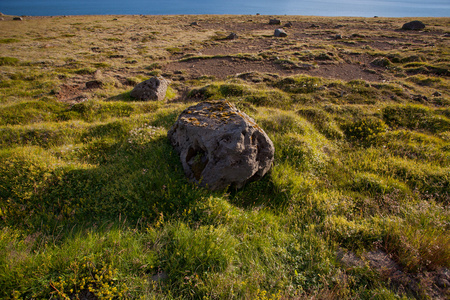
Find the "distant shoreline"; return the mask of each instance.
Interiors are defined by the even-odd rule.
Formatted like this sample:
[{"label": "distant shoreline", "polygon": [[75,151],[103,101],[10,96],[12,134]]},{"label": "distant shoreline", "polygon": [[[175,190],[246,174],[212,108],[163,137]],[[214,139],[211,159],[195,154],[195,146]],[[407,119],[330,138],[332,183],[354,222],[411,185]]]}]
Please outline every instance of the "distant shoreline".
[{"label": "distant shoreline", "polygon": [[332,16],[310,15],[305,15],[283,14],[279,15],[275,14],[84,14],[62,15],[11,15],[1,12],[0,17],[9,17],[14,18],[14,17],[37,18],[46,18],[69,17],[105,17],[109,16],[114,17],[146,17],[153,16],[162,17],[166,16],[168,17],[197,16],[201,16],[206,17],[210,16],[229,17],[237,17],[241,16],[250,17],[254,16],[279,17],[303,17],[307,18],[311,17],[324,18],[344,18],[367,19],[379,18],[392,19],[445,19],[450,17],[418,16],[405,16],[397,17],[375,16],[370,17],[360,16]]}]

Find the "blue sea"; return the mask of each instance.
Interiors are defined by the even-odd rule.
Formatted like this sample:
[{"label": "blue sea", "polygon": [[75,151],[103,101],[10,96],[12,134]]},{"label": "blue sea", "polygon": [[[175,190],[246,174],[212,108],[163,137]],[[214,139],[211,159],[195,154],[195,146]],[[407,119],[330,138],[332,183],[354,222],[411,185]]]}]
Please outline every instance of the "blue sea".
[{"label": "blue sea", "polygon": [[134,14],[157,15],[188,14],[254,14],[259,13],[263,15],[303,15],[326,16],[350,16],[371,17],[375,16],[394,17],[450,17],[450,0],[384,0],[380,1],[374,0],[251,0],[229,0],[225,1],[215,0],[90,0],[0,0],[0,12],[10,15],[50,16],[61,15],[89,15]]}]

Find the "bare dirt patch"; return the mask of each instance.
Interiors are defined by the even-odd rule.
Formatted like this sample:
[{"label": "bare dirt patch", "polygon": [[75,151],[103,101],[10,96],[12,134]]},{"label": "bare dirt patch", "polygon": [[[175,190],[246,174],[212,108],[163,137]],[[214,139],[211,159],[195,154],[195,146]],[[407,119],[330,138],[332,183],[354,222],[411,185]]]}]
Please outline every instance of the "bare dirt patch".
[{"label": "bare dirt patch", "polygon": [[204,75],[213,76],[219,79],[223,79],[229,76],[233,76],[242,73],[252,72],[271,73],[276,73],[280,75],[286,76],[302,74],[327,78],[349,80],[360,79],[368,81],[379,81],[383,80],[383,76],[369,72],[368,70],[361,66],[356,64],[340,64],[336,65],[332,64],[324,65],[320,65],[315,68],[300,68],[285,69],[275,62],[266,60],[256,61],[250,61],[243,58],[221,58],[199,59],[181,62],[181,61],[170,63],[164,67],[163,71],[175,72],[173,71],[181,70],[190,77],[196,77]]},{"label": "bare dirt patch", "polygon": [[402,293],[407,293],[412,294],[416,297],[422,299],[430,298],[433,299],[449,299],[450,295],[450,270],[443,268],[436,270],[417,273],[406,272],[394,259],[391,255],[381,250],[376,250],[363,254],[362,259],[353,253],[340,250],[337,253],[338,262],[339,261],[348,268],[362,268],[367,264],[370,268],[374,270],[381,276],[383,280],[387,281]]}]

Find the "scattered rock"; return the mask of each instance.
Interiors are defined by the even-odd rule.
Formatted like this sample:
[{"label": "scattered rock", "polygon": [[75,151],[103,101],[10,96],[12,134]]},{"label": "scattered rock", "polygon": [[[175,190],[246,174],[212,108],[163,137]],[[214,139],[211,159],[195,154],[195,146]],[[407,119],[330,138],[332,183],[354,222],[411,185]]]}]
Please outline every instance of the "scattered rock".
[{"label": "scattered rock", "polygon": [[231,40],[238,39],[238,35],[235,33],[230,33],[230,35],[229,35],[224,39],[228,40]]},{"label": "scattered rock", "polygon": [[342,39],[342,35],[340,34],[336,34],[334,38],[335,39],[337,40]]},{"label": "scattered rock", "polygon": [[23,21],[23,18],[21,17],[14,17],[13,20],[18,21]]},{"label": "scattered rock", "polygon": [[423,22],[419,21],[416,20],[416,21],[409,22],[404,24],[402,27],[403,30],[421,30],[425,28],[425,24]]},{"label": "scattered rock", "polygon": [[444,37],[450,37],[450,33],[447,33],[442,36]]},{"label": "scattered rock", "polygon": [[434,93],[433,94],[434,97],[439,97],[443,95],[439,92],[437,91]]},{"label": "scattered rock", "polygon": [[283,27],[289,28],[292,27],[293,23],[292,25],[292,22],[287,22]]},{"label": "scattered rock", "polygon": [[337,25],[333,28],[338,29],[344,27],[344,25]]},{"label": "scattered rock", "polygon": [[248,116],[234,107],[228,100],[202,102],[188,108],[181,113],[178,119],[168,134],[169,140],[180,156],[184,171],[188,179],[212,190],[222,190],[230,186],[238,188],[249,182],[262,178],[271,167],[274,157],[274,147],[272,142],[263,130]]},{"label": "scattered rock", "polygon": [[195,21],[195,22],[190,23],[190,26],[199,26],[199,23]]},{"label": "scattered rock", "polygon": [[102,87],[103,85],[103,83],[101,81],[97,80],[94,80],[86,82],[86,84],[85,84],[87,89],[97,89]]},{"label": "scattered rock", "polygon": [[281,20],[277,19],[270,19],[269,24],[270,25],[281,25]]},{"label": "scattered rock", "polygon": [[137,99],[146,101],[151,100],[157,100],[159,101],[164,100],[169,82],[165,79],[161,77],[154,77],[140,83],[131,91],[130,96]]},{"label": "scattered rock", "polygon": [[311,24],[310,28],[320,28],[320,26],[315,24]]},{"label": "scattered rock", "polygon": [[276,37],[287,37],[287,34],[283,29],[279,28],[275,30],[274,35]]}]

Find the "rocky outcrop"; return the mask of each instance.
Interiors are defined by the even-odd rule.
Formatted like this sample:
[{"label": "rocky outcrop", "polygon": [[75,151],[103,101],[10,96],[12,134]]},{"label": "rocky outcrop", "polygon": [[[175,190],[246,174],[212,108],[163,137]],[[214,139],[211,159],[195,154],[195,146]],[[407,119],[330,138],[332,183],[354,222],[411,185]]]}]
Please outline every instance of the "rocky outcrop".
[{"label": "rocky outcrop", "polygon": [[174,125],[168,133],[169,140],[179,154],[185,174],[192,181],[212,190],[223,190],[229,186],[240,188],[246,183],[262,178],[271,167],[274,155],[274,147],[272,142],[263,130],[248,116],[234,107],[228,100],[202,102],[183,111]]},{"label": "rocky outcrop", "polygon": [[165,79],[161,77],[154,77],[147,80],[136,85],[134,89],[131,91],[130,96],[137,99],[145,101],[154,100],[160,100],[158,101],[164,100],[169,82]]},{"label": "rocky outcrop", "polygon": [[419,21],[416,20],[416,21],[409,22],[404,24],[402,27],[403,30],[421,30],[425,28],[425,24],[423,22]]}]

